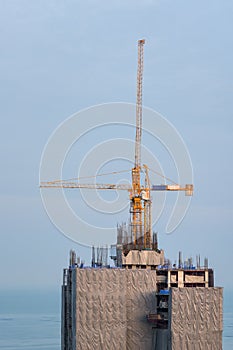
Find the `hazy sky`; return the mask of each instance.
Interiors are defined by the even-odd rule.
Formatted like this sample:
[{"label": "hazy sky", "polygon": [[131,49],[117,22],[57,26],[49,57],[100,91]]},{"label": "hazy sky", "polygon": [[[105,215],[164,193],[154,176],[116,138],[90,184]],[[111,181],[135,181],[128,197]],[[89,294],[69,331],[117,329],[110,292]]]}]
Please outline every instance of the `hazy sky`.
[{"label": "hazy sky", "polygon": [[159,241],[167,256],[176,259],[180,249],[186,256],[199,254],[203,257],[208,255],[211,266],[215,269],[216,284],[233,288],[231,273],[233,238],[233,191],[232,180],[233,122],[232,118],[233,104],[233,2],[229,0],[189,0],[100,1],[54,0],[31,1],[27,0],[0,0],[0,59],[1,93],[0,113],[1,119],[1,195],[0,199],[1,211],[0,273],[2,288],[20,287],[55,287],[60,285],[63,267],[67,266],[69,249],[73,248],[89,263],[91,251],[73,243],[56,230],[45,213],[41,202],[38,184],[40,158],[45,144],[53,130],[68,117],[81,109],[97,104],[111,102],[135,102],[137,55],[137,40],[146,37],[144,87],[144,105],[159,111],[176,127],[184,139],[192,159],[194,174],[195,193],[187,216],[173,235],[166,235],[159,230]]}]

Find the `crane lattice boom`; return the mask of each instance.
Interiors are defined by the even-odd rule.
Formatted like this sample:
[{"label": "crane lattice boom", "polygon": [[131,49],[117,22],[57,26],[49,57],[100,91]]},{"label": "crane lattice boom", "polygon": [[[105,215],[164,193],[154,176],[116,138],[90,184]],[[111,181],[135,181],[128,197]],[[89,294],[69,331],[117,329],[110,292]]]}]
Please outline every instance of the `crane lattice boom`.
[{"label": "crane lattice boom", "polygon": [[[133,190],[131,185],[127,184],[100,184],[96,183],[84,184],[77,182],[68,182],[64,180],[65,181],[57,181],[41,182],[40,184],[40,188],[65,188],[69,189],[74,188],[94,189],[99,190],[126,190],[130,192]],[[163,185],[151,185],[150,187],[146,187],[142,186],[143,196],[144,198],[145,196],[145,191],[185,191],[187,196],[188,195],[192,195],[193,189],[193,185],[187,185],[183,186],[177,185],[165,185],[161,184]]]},{"label": "crane lattice boom", "polygon": [[40,187],[45,188],[68,188],[66,189],[80,188],[100,190],[126,190],[129,192],[130,204],[130,218],[132,239],[131,246],[135,249],[141,249],[142,246],[145,249],[152,249],[152,231],[151,208],[151,191],[185,191],[186,195],[191,196],[193,193],[193,185],[189,184],[190,185],[181,186],[176,184],[172,185],[151,185],[147,166],[143,164],[144,176],[144,185],[141,185],[141,174],[142,170],[141,165],[141,148],[142,126],[142,93],[143,71],[143,61],[145,40],[138,40],[138,56],[137,79],[137,90],[136,113],[136,126],[135,149],[135,164],[131,171],[132,179],[132,185],[128,184],[102,184],[94,183],[86,184],[80,183],[78,179],[66,180],[59,180],[47,182],[41,182]]}]

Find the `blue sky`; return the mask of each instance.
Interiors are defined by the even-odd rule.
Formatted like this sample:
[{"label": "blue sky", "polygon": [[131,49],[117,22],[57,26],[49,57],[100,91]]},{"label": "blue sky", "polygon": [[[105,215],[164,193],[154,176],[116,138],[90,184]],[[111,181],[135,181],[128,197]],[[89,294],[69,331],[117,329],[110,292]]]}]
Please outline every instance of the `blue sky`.
[{"label": "blue sky", "polygon": [[112,102],[135,102],[136,94],[137,42],[138,38],[146,38],[145,57],[144,92],[143,101],[145,105],[158,111],[174,124],[184,139],[192,159],[195,183],[195,194],[186,218],[173,235],[166,235],[159,230],[162,224],[158,223],[160,245],[173,260],[177,258],[178,251],[182,250],[186,256],[200,254],[207,257],[215,270],[216,283],[233,289],[233,282],[229,279],[233,242],[232,167],[233,131],[232,106],[233,70],[232,66],[233,54],[233,3],[227,0],[219,1],[182,0],[146,1],[71,1],[51,0],[34,2],[27,0],[1,0],[0,26],[1,126],[1,194],[0,198],[1,216],[0,274],[5,288],[43,287],[52,288],[60,285],[62,270],[67,264],[69,249],[74,248],[88,263],[91,251],[73,243],[56,230],[45,213],[41,202],[38,184],[40,158],[45,144],[53,130],[68,117],[79,110],[96,104]]}]

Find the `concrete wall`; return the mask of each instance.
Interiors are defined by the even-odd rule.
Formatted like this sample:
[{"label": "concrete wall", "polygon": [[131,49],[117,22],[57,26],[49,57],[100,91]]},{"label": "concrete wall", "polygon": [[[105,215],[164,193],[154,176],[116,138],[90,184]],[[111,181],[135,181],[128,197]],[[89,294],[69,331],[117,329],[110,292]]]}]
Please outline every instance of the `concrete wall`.
[{"label": "concrete wall", "polygon": [[153,266],[163,265],[164,263],[164,252],[162,249],[160,252],[143,250],[130,250],[126,257],[123,252],[122,254],[122,258],[121,258],[123,267],[124,266],[131,265],[136,265],[141,266],[143,265],[148,267]]}]

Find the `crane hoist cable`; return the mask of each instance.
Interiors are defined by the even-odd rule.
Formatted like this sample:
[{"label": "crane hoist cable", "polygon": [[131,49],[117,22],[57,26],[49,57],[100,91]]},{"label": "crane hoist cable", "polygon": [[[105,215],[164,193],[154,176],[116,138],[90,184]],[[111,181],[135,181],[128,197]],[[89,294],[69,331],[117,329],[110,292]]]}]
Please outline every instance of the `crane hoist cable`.
[{"label": "crane hoist cable", "polygon": [[156,171],[148,167],[149,170],[159,176],[172,183],[175,185],[177,185],[179,184],[175,182],[171,179]]},{"label": "crane hoist cable", "polygon": [[131,172],[131,169],[127,169],[129,170],[114,171],[114,172],[103,173],[95,175],[89,176],[85,176],[73,178],[62,180],[63,179],[58,180],[54,180],[50,182],[56,183],[68,181],[77,181],[81,179],[95,178],[97,177],[111,175],[115,175],[121,173]]}]

